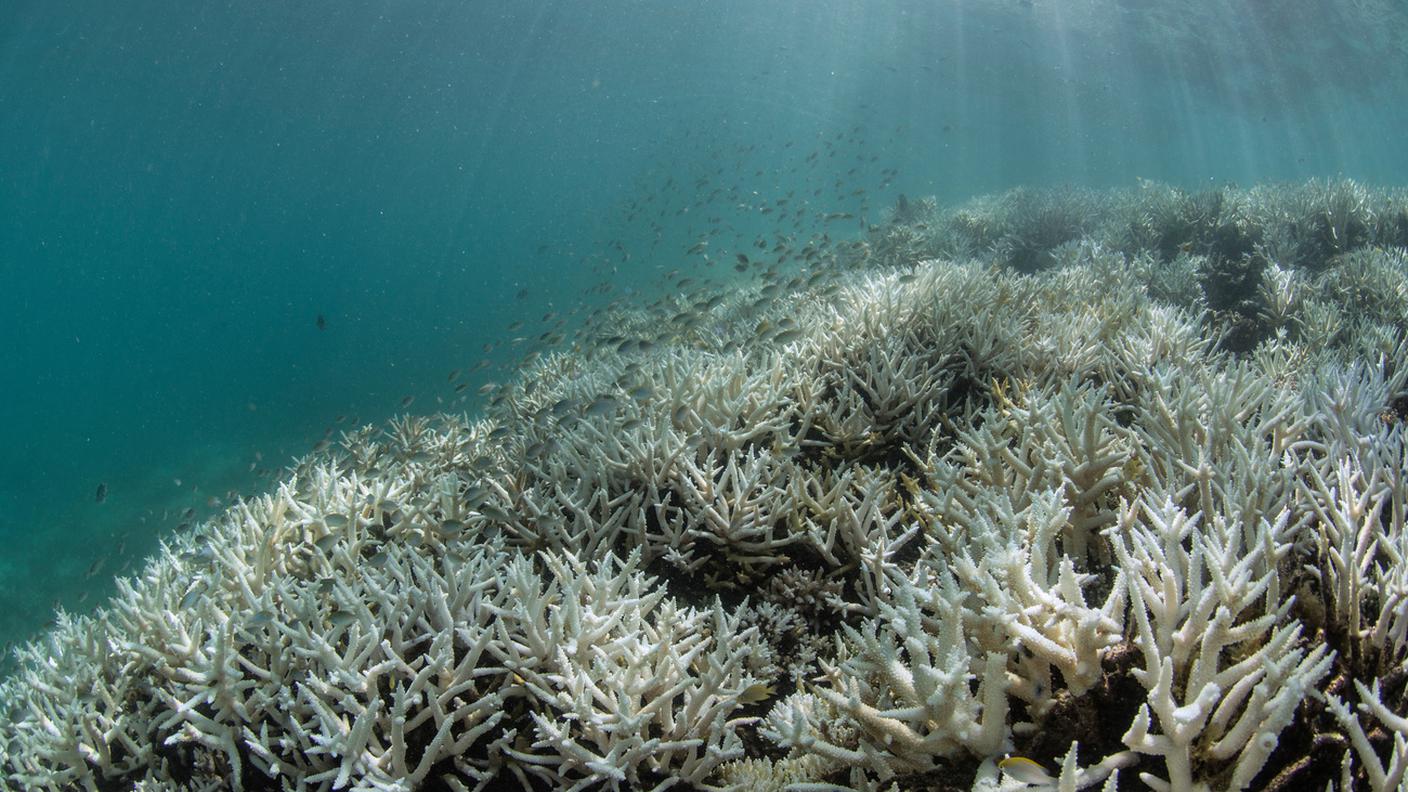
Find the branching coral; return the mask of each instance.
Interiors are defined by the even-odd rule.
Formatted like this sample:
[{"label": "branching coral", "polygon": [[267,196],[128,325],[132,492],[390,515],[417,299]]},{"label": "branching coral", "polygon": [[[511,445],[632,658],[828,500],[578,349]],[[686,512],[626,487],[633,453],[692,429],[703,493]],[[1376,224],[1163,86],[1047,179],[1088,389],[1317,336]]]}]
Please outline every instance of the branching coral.
[{"label": "branching coral", "polygon": [[[843,267],[697,300],[621,315],[623,337],[573,355],[543,354],[494,393],[484,418],[401,417],[384,431],[361,429],[296,464],[273,493],[237,503],[195,532],[176,537],[94,617],[69,617],[19,653],[19,671],[0,684],[0,784],[21,790],[218,789],[377,790],[523,788],[862,790],[935,786],[1017,789],[1034,779],[1055,788],[1245,789],[1266,786],[1397,787],[1408,764],[1407,678],[1408,348],[1399,306],[1403,256],[1388,247],[1403,196],[1346,185],[1192,195],[1150,186],[1133,193],[1025,193],[948,210],[914,201]],[[1257,273],[1250,349],[1228,344],[1207,280],[1218,267]],[[993,261],[915,261],[925,246]],[[1325,228],[1339,247],[1310,262]],[[1374,308],[1358,322],[1343,321],[1359,300]]]}]

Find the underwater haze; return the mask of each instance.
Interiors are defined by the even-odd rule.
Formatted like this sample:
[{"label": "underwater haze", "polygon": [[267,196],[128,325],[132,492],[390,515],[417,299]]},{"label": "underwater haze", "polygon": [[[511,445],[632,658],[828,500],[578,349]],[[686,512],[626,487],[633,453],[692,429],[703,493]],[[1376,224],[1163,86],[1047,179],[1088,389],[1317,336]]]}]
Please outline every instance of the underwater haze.
[{"label": "underwater haze", "polygon": [[343,430],[401,413],[477,412],[481,387],[508,379],[528,356],[574,347],[573,331],[612,301],[649,301],[687,277],[728,279],[733,260],[688,252],[709,226],[731,239],[773,238],[785,221],[759,207],[791,193],[810,206],[801,234],[853,239],[903,196],[936,196],[943,204],[1019,186],[1131,187],[1146,179],[1187,188],[1345,177],[1376,186],[1408,183],[1408,9],[1391,0],[1222,0],[704,1],[489,2],[446,0],[269,2],[8,0],[0,6],[0,644],[32,637],[56,611],[93,609],[169,535],[275,483],[284,468]]}]

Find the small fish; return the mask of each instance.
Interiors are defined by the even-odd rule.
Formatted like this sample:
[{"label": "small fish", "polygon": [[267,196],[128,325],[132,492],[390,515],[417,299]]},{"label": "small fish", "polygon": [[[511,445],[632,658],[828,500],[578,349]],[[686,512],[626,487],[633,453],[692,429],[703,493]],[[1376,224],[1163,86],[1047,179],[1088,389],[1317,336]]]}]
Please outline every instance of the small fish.
[{"label": "small fish", "polygon": [[411,395],[405,395],[401,400],[400,404],[402,408],[408,407],[415,401],[415,397]]},{"label": "small fish", "polygon": [[455,519],[448,519],[442,522],[441,527],[444,531],[451,532],[462,532],[466,526],[462,521]]},{"label": "small fish", "polygon": [[379,551],[368,558],[368,563],[374,568],[380,568],[384,566],[389,559],[389,555],[387,551]]},{"label": "small fish", "polygon": [[513,516],[503,509],[491,503],[486,503],[475,507],[482,515],[492,520],[500,522],[513,522]]},{"label": "small fish", "polygon": [[772,685],[760,683],[756,683],[747,687],[738,694],[736,698],[737,703],[745,705],[758,703],[766,701],[772,697],[775,693],[775,689]]},{"label": "small fish", "polygon": [[179,606],[180,610],[187,610],[192,608],[199,602],[200,598],[206,591],[206,585],[202,582],[194,583],[180,601]]},{"label": "small fish", "polygon": [[318,330],[325,330],[326,326],[326,319],[322,313],[317,314],[315,322]]},{"label": "small fish", "polygon": [[1034,785],[1042,784],[1047,785],[1055,783],[1056,779],[1050,775],[1042,765],[1035,761],[1021,756],[1008,756],[999,762],[998,766],[1003,774],[1023,784]]},{"label": "small fish", "polygon": [[333,627],[340,628],[348,627],[356,621],[355,615],[349,612],[342,610],[335,610],[329,616],[329,622]]},{"label": "small fish", "polygon": [[323,521],[326,526],[332,529],[345,529],[349,524],[349,520],[347,516],[342,514],[329,514],[324,516]]},{"label": "small fish", "polygon": [[595,417],[599,417],[611,415],[616,410],[617,404],[616,399],[609,397],[600,397],[592,402],[586,410],[586,414]]},{"label": "small fish", "polygon": [[335,584],[335,579],[331,577],[325,577],[318,581],[317,586],[318,591],[323,594],[330,594],[334,588]]},{"label": "small fish", "polygon": [[98,504],[104,502],[107,496],[108,490],[108,485],[105,483],[101,483],[96,487],[95,500]]},{"label": "small fish", "polygon": [[262,626],[272,623],[274,617],[270,611],[265,610],[261,610],[252,615],[247,622],[249,626]]},{"label": "small fish", "polygon": [[203,563],[210,563],[214,561],[215,557],[215,552],[212,546],[207,544],[202,546],[194,552],[194,559]]},{"label": "small fish", "polygon": [[318,550],[324,553],[330,552],[337,542],[339,537],[332,533],[317,540],[314,545]]}]

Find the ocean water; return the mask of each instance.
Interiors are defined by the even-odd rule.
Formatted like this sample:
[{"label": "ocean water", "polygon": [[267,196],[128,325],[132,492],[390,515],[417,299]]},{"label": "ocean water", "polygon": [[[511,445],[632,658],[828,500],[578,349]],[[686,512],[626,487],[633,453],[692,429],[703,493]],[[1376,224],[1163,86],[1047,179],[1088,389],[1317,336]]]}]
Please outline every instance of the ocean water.
[{"label": "ocean water", "polygon": [[[280,469],[336,431],[405,412],[476,411],[479,386],[510,377],[519,361],[548,347],[571,350],[573,329],[613,300],[648,300],[688,278],[727,279],[732,268],[687,252],[712,227],[731,241],[791,233],[852,237],[902,194],[951,201],[1022,185],[1130,186],[1145,178],[1188,188],[1340,177],[1388,186],[1408,182],[1408,9],[1388,0],[1263,2],[1123,0],[569,2],[440,0],[267,2],[6,0],[0,7],[0,645],[36,634],[59,607],[90,610],[169,533],[271,483]],[[760,211],[787,195],[810,206],[806,221]]]}]

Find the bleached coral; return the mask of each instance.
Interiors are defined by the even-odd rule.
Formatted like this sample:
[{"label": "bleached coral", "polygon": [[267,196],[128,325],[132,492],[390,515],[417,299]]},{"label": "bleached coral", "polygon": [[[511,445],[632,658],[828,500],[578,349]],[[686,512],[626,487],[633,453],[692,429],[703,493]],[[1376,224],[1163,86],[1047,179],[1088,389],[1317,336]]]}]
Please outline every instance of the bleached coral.
[{"label": "bleached coral", "polygon": [[[1359,247],[1307,265],[1325,227],[1367,244],[1393,244],[1395,196],[1314,184],[1295,200],[1264,191],[1194,195],[1153,188],[1116,198],[1087,193],[1025,193],[948,212],[917,202],[837,270],[719,296],[689,311],[668,303],[667,334],[619,339],[576,355],[544,354],[494,394],[484,419],[401,417],[383,432],[362,429],[297,464],[273,493],[236,504],[197,532],[175,538],[94,617],[61,617],[52,633],[20,650],[19,672],[0,684],[0,782],[16,789],[476,789],[507,782],[527,788],[907,789],[929,784],[1015,790],[1031,778],[1055,788],[1242,789],[1320,781],[1393,789],[1408,765],[1404,662],[1408,651],[1407,347],[1392,288],[1364,322],[1342,322],[1363,284],[1397,284],[1402,255]],[[1247,277],[1242,255],[1259,257],[1254,304],[1208,312],[1213,274]],[[930,244],[976,256],[992,246],[1020,274],[978,261],[875,262],[875,251],[906,257]],[[1232,344],[1226,310],[1267,325]],[[623,319],[624,332],[645,333],[650,316]]]}]

